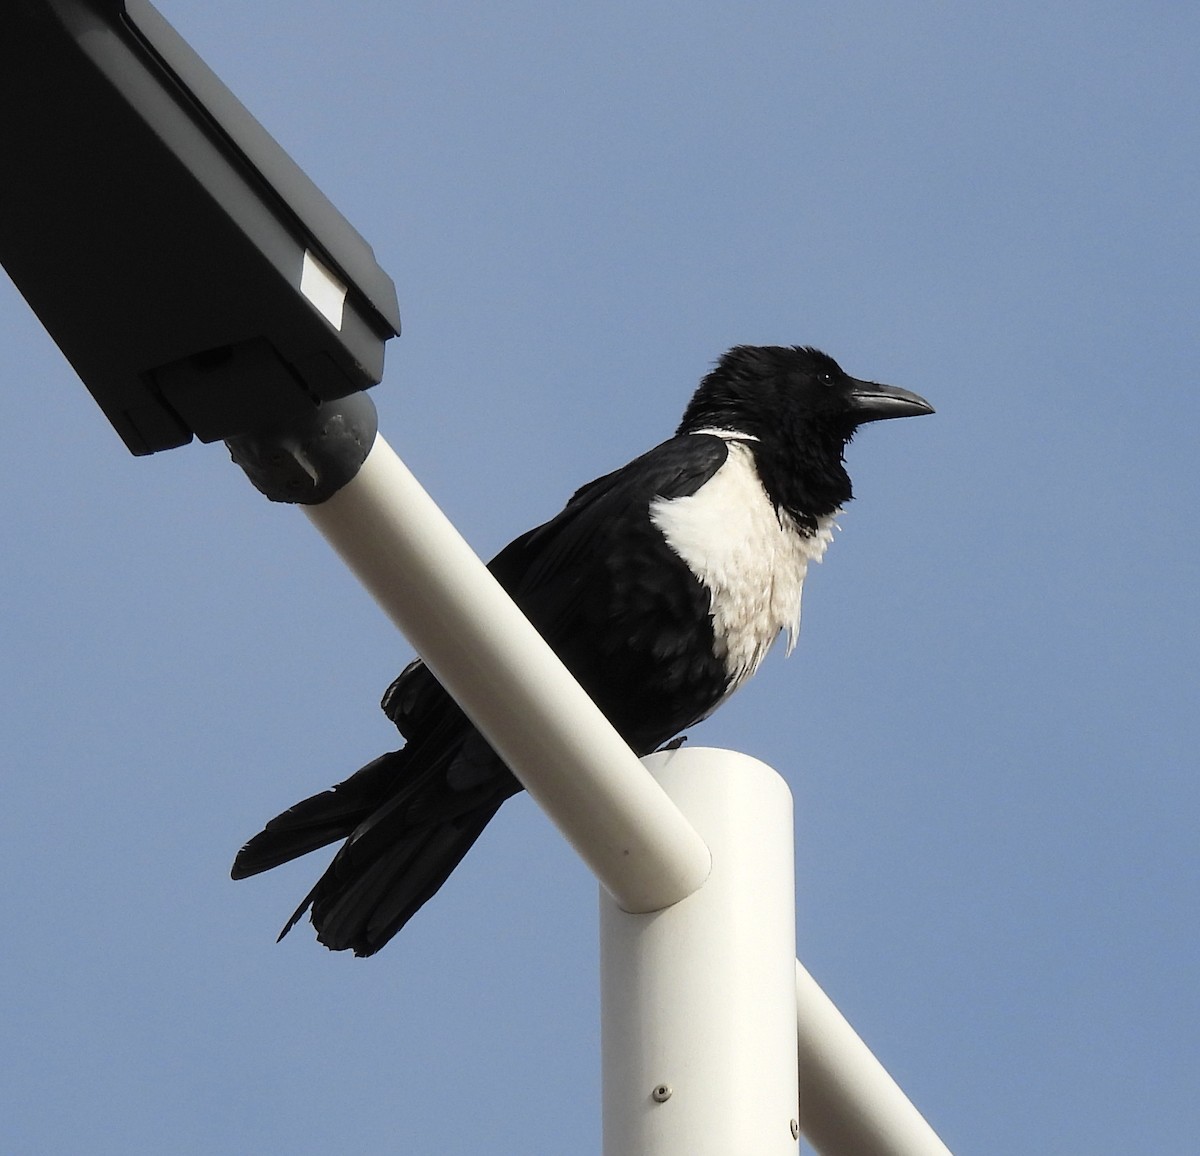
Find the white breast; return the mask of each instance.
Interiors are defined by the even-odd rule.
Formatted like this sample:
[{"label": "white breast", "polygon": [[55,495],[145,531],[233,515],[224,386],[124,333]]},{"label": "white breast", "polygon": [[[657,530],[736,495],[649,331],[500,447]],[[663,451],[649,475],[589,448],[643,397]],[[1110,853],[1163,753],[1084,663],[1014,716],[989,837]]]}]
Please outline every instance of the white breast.
[{"label": "white breast", "polygon": [[789,654],[799,632],[802,586],[809,562],[820,560],[833,537],[834,515],[820,518],[815,534],[802,534],[789,514],[776,512],[758,477],[750,448],[742,441],[728,441],[729,457],[714,476],[693,495],[653,501],[649,516],[670,547],[709,591],[717,656],[725,659],[731,692],[755,671],[781,630],[787,631]]}]

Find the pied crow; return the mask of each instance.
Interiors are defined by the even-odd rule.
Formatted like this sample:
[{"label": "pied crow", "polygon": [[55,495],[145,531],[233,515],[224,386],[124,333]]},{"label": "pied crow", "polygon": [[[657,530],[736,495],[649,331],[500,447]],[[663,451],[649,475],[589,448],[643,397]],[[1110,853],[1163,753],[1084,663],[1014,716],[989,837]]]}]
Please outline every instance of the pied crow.
[{"label": "pied crow", "polygon": [[[709,714],[756,670],[779,633],[786,632],[789,651],[799,628],[802,585],[809,562],[820,560],[831,540],[835,516],[853,494],[843,459],[846,445],[864,422],[933,412],[914,392],[849,377],[830,356],[810,347],[738,346],[727,352],[699,385],[673,438],[577,491],[557,517],[517,538],[490,562],[490,569],[635,752],[648,754]],[[418,658],[388,687],[381,705],[406,740],[402,749],[382,755],[336,786],[299,803],[271,821],[237,855],[231,875],[245,878],[338,840],[346,841],[279,935],[281,939],[309,909],[321,944],[365,957],[378,951],[442,885],[504,801],[522,787]]]}]

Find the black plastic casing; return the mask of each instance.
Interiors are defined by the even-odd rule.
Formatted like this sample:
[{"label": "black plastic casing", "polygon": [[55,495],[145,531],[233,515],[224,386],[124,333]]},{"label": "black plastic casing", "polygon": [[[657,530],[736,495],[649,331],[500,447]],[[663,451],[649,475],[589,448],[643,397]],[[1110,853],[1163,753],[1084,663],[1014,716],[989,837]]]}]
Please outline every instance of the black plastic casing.
[{"label": "black plastic casing", "polygon": [[381,380],[385,342],[400,331],[395,285],[377,263],[370,247],[147,0],[4,0],[0,53],[0,261],[133,454],[147,454],[198,439],[209,442],[306,419],[316,405],[367,388]]}]

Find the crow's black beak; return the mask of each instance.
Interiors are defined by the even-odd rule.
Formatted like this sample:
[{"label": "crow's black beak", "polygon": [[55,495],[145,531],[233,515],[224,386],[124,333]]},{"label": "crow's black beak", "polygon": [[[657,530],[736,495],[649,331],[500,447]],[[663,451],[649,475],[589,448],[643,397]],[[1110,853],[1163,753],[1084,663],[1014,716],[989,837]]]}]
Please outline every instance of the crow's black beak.
[{"label": "crow's black beak", "polygon": [[855,379],[851,379],[853,383],[850,392],[850,407],[852,415],[857,424],[887,419],[935,413],[933,408],[926,400],[915,393],[896,387]]}]

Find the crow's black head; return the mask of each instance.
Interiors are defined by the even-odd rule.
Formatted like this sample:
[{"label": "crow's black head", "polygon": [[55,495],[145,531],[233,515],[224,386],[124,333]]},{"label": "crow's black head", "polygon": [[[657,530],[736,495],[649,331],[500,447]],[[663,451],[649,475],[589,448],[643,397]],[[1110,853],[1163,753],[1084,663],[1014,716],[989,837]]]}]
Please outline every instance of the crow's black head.
[{"label": "crow's black head", "polygon": [[879,420],[934,412],[924,399],[906,390],[856,379],[846,374],[831,357],[811,347],[737,346],[727,352],[701,383],[686,410],[678,432],[684,434],[713,429],[752,437],[757,469],[772,500],[807,526],[814,527],[816,517],[833,512],[852,497],[850,481],[843,464],[844,448],[860,425]]}]

